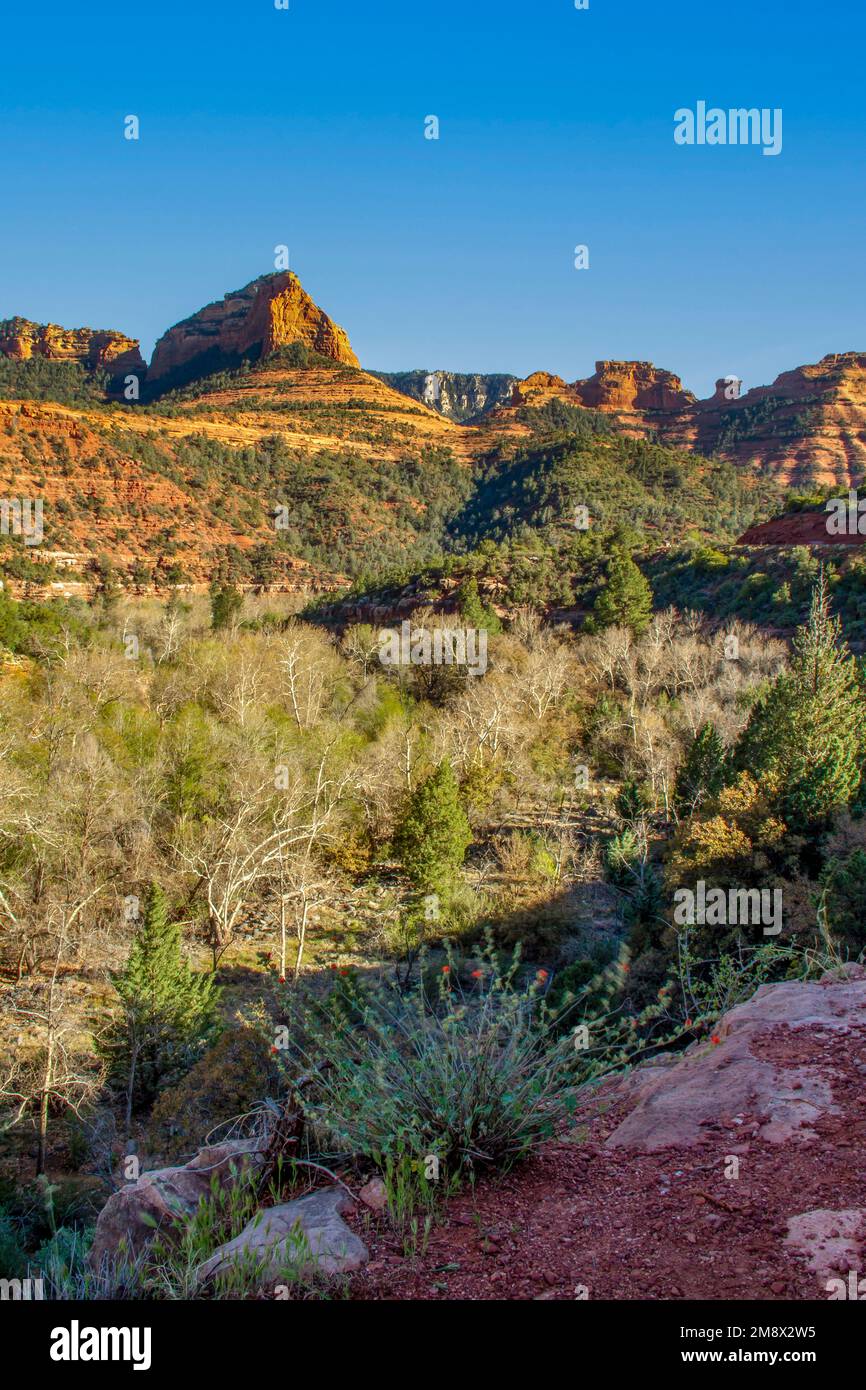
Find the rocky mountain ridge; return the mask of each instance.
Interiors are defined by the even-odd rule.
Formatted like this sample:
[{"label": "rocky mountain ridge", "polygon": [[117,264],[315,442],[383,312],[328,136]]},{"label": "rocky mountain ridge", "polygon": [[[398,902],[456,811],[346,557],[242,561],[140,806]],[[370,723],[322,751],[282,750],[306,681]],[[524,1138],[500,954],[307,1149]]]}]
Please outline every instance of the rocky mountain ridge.
[{"label": "rocky mountain ridge", "polygon": [[820,361],[781,373],[772,384],[741,392],[741,384],[734,375],[718,379],[714,395],[702,401],[684,387],[679,377],[646,361],[597,361],[595,375],[572,383],[547,372],[537,372],[514,384],[509,402],[493,412],[486,423],[507,426],[523,409],[544,407],[554,400],[611,414],[626,432],[707,456],[718,455],[749,468],[768,473],[795,487],[823,483],[856,486],[866,473],[866,354],[852,351],[825,355]]},{"label": "rocky mountain ridge", "polygon": [[[498,437],[525,434],[526,410],[543,408],[558,400],[570,406],[610,414],[623,432],[708,456],[716,455],[797,488],[828,484],[856,487],[866,473],[866,352],[829,353],[818,362],[783,372],[770,384],[743,391],[735,375],[719,378],[713,396],[699,400],[674,373],[646,361],[600,359],[592,376],[571,382],[543,370],[521,379],[504,374],[458,373],[443,370],[369,373],[393,391],[479,437],[462,452],[479,453]],[[67,329],[18,317],[0,321],[0,359],[77,362],[90,371],[109,371],[116,383],[128,371],[145,380],[149,400],[208,376],[268,358],[280,349],[299,345],[345,369],[360,366],[346,333],[312,300],[293,271],[265,274],[175,324],[158,341],[148,368],[136,340],[111,330]]]}]

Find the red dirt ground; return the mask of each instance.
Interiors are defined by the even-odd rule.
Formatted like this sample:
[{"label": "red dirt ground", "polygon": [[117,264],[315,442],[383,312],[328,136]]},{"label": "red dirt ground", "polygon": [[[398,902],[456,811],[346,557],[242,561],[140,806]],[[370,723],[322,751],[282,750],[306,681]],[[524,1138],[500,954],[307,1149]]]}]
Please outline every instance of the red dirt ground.
[{"label": "red dirt ground", "polygon": [[[829,1077],[838,1114],[824,1116],[813,1125],[818,1137],[776,1145],[755,1137],[757,1125],[749,1115],[721,1124],[698,1145],[650,1153],[604,1148],[604,1141],[635,1103],[621,1085],[603,1089],[568,1134],[506,1177],[479,1181],[476,1189],[449,1202],[444,1225],[433,1227],[425,1253],[408,1258],[386,1222],[361,1209],[350,1219],[370,1247],[371,1261],[350,1283],[351,1298],[366,1300],[574,1300],[584,1285],[590,1299],[630,1300],[735,1299],[797,1300],[827,1297],[822,1284],[797,1253],[783,1243],[789,1217],[809,1210],[866,1207],[866,1028],[853,1029],[842,1044],[831,1030],[776,1027],[764,1031],[753,1050],[782,1067],[814,1066]],[[724,1178],[727,1154],[740,1156],[740,1178]],[[866,1273],[866,1249],[861,1248],[860,1270]]]}]

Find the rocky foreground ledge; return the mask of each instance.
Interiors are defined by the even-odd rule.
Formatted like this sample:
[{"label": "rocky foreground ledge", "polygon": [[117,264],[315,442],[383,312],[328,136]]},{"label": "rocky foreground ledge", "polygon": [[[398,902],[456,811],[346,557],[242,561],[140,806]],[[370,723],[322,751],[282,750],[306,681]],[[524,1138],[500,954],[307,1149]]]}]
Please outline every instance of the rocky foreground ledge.
[{"label": "rocky foreground ledge", "polygon": [[424,1255],[413,1262],[402,1258],[394,1240],[382,1229],[365,1270],[351,1280],[355,1297],[413,1299],[812,1299],[851,1296],[852,1274],[866,1277],[866,971],[855,964],[818,982],[770,984],[719,1020],[712,1038],[675,1057],[657,1059],[604,1086],[578,1117],[574,1129],[527,1165],[450,1203],[448,1224],[434,1229]]},{"label": "rocky foreground ledge", "polygon": [[[818,982],[769,984],[720,1020],[712,1037],[677,1057],[655,1059],[596,1091],[568,1133],[507,1177],[490,1179],[449,1203],[444,1223],[433,1228],[425,1250],[409,1256],[367,1189],[356,1204],[343,1186],[330,1186],[263,1213],[198,1271],[202,1288],[251,1255],[263,1262],[263,1285],[304,1233],[305,1274],[349,1277],[352,1297],[363,1299],[731,1299],[841,1298],[866,1271],[866,971],[855,964]],[[245,1165],[261,1163],[261,1156],[238,1142],[204,1150],[187,1166],[150,1172],[112,1196],[99,1218],[92,1259],[97,1263],[115,1257],[121,1242],[136,1252],[176,1215],[191,1212],[217,1172],[220,1182],[233,1183]]]},{"label": "rocky foreground ledge", "polygon": [[[233,1268],[248,1268],[254,1263],[263,1294],[278,1280],[289,1263],[301,1279],[345,1275],[361,1267],[369,1257],[363,1242],[342,1220],[342,1212],[354,1209],[350,1192],[343,1185],[335,1185],[313,1191],[304,1197],[259,1211],[239,1235],[218,1248],[196,1272],[196,1282],[203,1291]],[[244,1141],[230,1141],[202,1149],[188,1165],[150,1171],[112,1195],[100,1214],[89,1260],[94,1270],[105,1270],[115,1265],[133,1261],[157,1235],[170,1242],[195,1211],[201,1199],[209,1195],[215,1177],[221,1188],[229,1188],[263,1164],[264,1154]]]}]

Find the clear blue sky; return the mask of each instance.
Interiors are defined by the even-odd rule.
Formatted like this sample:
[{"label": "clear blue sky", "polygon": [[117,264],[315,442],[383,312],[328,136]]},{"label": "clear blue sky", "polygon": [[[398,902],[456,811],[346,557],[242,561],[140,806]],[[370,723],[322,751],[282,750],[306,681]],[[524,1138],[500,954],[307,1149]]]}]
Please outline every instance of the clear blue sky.
[{"label": "clear blue sky", "polygon": [[[716,378],[735,373],[750,387],[832,350],[866,349],[864,87],[865,8],[860,0],[731,0],[719,6],[688,0],[592,0],[586,12],[563,0],[294,0],[281,12],[268,0],[152,0],[142,5],[45,1],[6,8],[0,109],[0,315],[119,329],[140,338],[146,355],[165,327],[273,267],[273,247],[285,242],[304,286],[348,332],[363,365],[381,369],[433,368],[588,376],[597,357],[647,358],[680,374],[691,389],[708,395]],[[677,147],[673,111],[701,99],[712,105],[783,108],[783,151],[774,159],[751,147]],[[572,268],[576,243],[590,245],[590,271]],[[122,138],[127,113],[141,117],[140,142]],[[424,140],[424,117],[435,113],[442,124],[439,141]]]}]

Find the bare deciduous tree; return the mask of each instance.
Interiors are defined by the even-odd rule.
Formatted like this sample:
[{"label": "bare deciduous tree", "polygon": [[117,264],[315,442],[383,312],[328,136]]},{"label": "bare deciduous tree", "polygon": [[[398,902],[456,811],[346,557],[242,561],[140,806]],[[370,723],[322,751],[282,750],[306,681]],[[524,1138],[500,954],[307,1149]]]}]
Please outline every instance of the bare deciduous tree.
[{"label": "bare deciduous tree", "polygon": [[330,770],[330,749],[326,749],[310,773],[298,766],[277,773],[278,789],[273,778],[245,786],[228,812],[214,817],[206,828],[196,827],[196,843],[179,846],[180,858],[197,877],[192,892],[203,891],[207,905],[207,934],[215,969],[234,938],[237,928],[257,891],[283,865],[290,850],[307,856],[326,830],[354,777],[352,769]]},{"label": "bare deciduous tree", "polygon": [[52,1106],[58,1105],[79,1115],[84,1104],[98,1093],[104,1079],[102,1069],[91,1050],[84,1047],[65,991],[61,972],[64,948],[70,932],[87,906],[101,890],[101,886],[91,890],[73,906],[64,903],[59,911],[51,974],[47,982],[33,981],[13,1004],[13,1014],[35,1033],[33,1050],[26,1058],[16,1058],[0,1085],[0,1095],[9,1103],[6,1126],[17,1124],[28,1112],[34,1115],[38,1143],[36,1170],[37,1176],[45,1172],[49,1123]]}]

